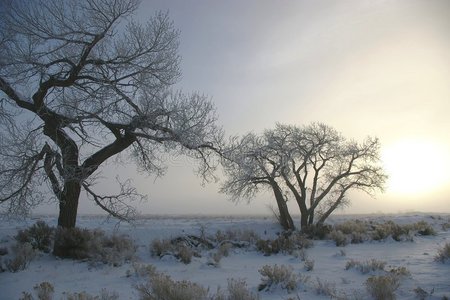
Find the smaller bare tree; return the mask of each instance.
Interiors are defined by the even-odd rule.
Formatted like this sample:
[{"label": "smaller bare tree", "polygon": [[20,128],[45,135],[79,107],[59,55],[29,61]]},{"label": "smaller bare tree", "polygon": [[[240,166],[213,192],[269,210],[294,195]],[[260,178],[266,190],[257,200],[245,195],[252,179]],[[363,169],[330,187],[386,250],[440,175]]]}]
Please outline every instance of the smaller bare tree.
[{"label": "smaller bare tree", "polygon": [[[261,137],[252,136],[258,143],[249,144],[245,142],[248,137],[242,138],[241,143],[234,143],[229,151],[232,155],[227,154],[231,162],[225,163],[225,169],[228,175],[228,179],[222,187],[222,191],[231,195],[235,199],[243,196],[248,197],[253,197],[257,186],[262,183],[273,182],[269,187],[283,195],[291,194],[296,201],[300,211],[301,217],[301,228],[316,223],[323,223],[336,209],[349,203],[348,191],[357,189],[372,195],[377,191],[382,191],[386,176],[379,164],[379,139],[368,138],[362,143],[347,140],[339,133],[328,125],[317,123],[302,127],[277,124],[275,129],[265,131]],[[258,181],[264,175],[265,182]],[[269,167],[271,172],[266,172]]]}]

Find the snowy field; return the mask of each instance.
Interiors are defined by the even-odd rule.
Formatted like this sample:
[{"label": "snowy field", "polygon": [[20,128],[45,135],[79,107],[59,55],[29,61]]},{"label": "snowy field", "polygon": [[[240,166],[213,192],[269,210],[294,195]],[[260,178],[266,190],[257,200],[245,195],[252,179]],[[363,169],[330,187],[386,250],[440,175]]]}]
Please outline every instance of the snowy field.
[{"label": "snowy field", "polygon": [[[274,239],[281,230],[272,217],[259,217],[153,216],[143,217],[133,224],[119,223],[97,216],[80,216],[77,223],[79,227],[92,229],[99,228],[108,233],[126,234],[134,241],[137,247],[135,262],[154,265],[158,271],[169,275],[175,280],[188,280],[197,283],[215,292],[219,286],[226,289],[228,278],[244,279],[249,289],[260,296],[260,299],[330,299],[329,295],[320,294],[319,284],[334,290],[334,295],[349,299],[371,299],[364,285],[369,276],[387,274],[392,268],[405,267],[411,274],[401,278],[399,287],[395,293],[398,299],[419,299],[416,292],[419,287],[428,294],[427,299],[441,299],[445,296],[450,298],[450,262],[444,263],[435,262],[434,258],[439,248],[450,241],[450,230],[446,226],[450,221],[450,214],[407,214],[402,215],[359,215],[330,217],[329,224],[335,224],[352,219],[356,219],[381,223],[391,219],[398,224],[409,224],[425,221],[433,226],[437,235],[414,235],[411,240],[397,242],[390,237],[381,241],[366,241],[362,243],[337,247],[333,240],[314,240],[312,247],[304,250],[308,260],[315,262],[311,271],[306,270],[305,263],[298,254],[279,253],[274,255],[266,256],[254,247],[240,248],[231,248],[229,256],[222,258],[217,266],[210,265],[211,257],[208,249],[201,252],[201,257],[193,257],[191,263],[184,264],[172,256],[154,257],[150,255],[150,245],[154,239],[171,239],[181,236],[193,235],[198,236],[214,236],[219,231],[253,231],[262,239]],[[13,273],[7,271],[0,273],[0,299],[19,299],[24,291],[32,293],[35,285],[45,281],[49,282],[55,287],[54,299],[63,299],[67,293],[84,292],[98,296],[103,288],[115,292],[119,299],[139,299],[139,294],[135,287],[144,279],[132,275],[133,264],[129,262],[117,267],[67,259],[59,259],[41,252],[30,264],[26,270]],[[293,291],[277,288],[258,292],[258,287],[261,282],[261,275],[258,271],[265,265],[291,265],[295,274],[302,274],[302,278],[310,278],[303,282]],[[29,227],[38,220],[42,220],[53,226],[57,223],[54,217],[37,217],[23,221],[0,220],[0,248],[9,248],[14,241],[14,237],[18,230]],[[375,259],[386,262],[384,270],[372,271],[365,274],[353,268],[346,270],[346,264],[351,259],[361,261]]]}]

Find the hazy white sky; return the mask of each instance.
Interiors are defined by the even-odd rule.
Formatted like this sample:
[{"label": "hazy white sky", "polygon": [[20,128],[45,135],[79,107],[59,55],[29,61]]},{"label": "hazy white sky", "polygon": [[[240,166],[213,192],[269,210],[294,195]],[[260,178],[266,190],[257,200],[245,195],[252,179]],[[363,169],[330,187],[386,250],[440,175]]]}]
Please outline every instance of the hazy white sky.
[{"label": "hazy white sky", "polygon": [[[181,32],[182,80],[178,86],[186,91],[199,91],[211,96],[217,107],[221,122],[227,134],[241,134],[273,127],[276,122],[302,125],[316,120],[331,125],[348,137],[360,140],[367,135],[377,136],[381,140],[387,171],[391,177],[386,193],[378,195],[375,200],[359,194],[352,195],[352,206],[344,210],[345,213],[392,212],[407,211],[450,211],[450,0],[407,0],[395,1],[373,0],[335,1],[327,0],[301,1],[233,0],[229,1],[143,0],[137,17],[142,21],[156,10],[168,10],[176,26]],[[136,176],[135,183],[140,191],[149,195],[149,202],[139,205],[143,213],[202,213],[206,214],[257,213],[268,213],[267,204],[273,203],[270,194],[263,194],[252,200],[251,205],[229,203],[227,196],[218,193],[219,184],[201,185],[201,181],[193,174],[192,163],[183,158],[172,159],[166,176],[155,181],[153,177]],[[110,165],[106,171],[119,173],[121,178],[135,177],[135,167],[121,168]],[[92,212],[92,208],[82,201],[80,212]],[[108,189],[109,182],[98,185]]]}]

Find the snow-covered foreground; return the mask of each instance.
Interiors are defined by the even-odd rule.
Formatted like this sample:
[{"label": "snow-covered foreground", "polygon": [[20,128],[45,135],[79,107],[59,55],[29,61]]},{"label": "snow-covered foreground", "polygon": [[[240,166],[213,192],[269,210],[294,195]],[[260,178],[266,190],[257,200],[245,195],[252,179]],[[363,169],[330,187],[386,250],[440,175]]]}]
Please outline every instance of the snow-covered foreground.
[{"label": "snow-covered foreground", "polygon": [[[245,279],[250,289],[256,292],[261,281],[261,276],[258,271],[263,265],[291,265],[296,272],[309,276],[309,280],[293,292],[277,289],[267,292],[259,292],[261,299],[330,299],[325,295],[318,295],[316,287],[319,281],[335,287],[340,295],[347,295],[349,299],[370,299],[364,284],[368,277],[377,273],[364,274],[354,269],[346,270],[345,265],[349,259],[364,261],[374,258],[386,262],[386,270],[396,267],[405,267],[410,271],[411,275],[401,279],[400,286],[396,292],[397,299],[416,299],[415,289],[419,287],[431,294],[428,299],[440,299],[444,296],[450,297],[450,263],[443,264],[433,261],[439,247],[450,241],[450,230],[444,230],[441,225],[450,221],[450,215],[410,214],[394,216],[393,215],[337,216],[330,219],[330,223],[338,223],[349,219],[372,220],[379,222],[390,219],[399,224],[408,224],[423,220],[433,225],[438,235],[432,236],[414,236],[413,241],[397,242],[390,238],[383,241],[373,241],[339,247],[331,240],[314,241],[314,246],[306,250],[308,259],[315,261],[312,271],[306,271],[304,264],[300,259],[288,254],[281,254],[266,256],[256,250],[233,248],[229,256],[222,258],[218,267],[207,265],[208,254],[193,258],[191,264],[184,264],[169,256],[160,259],[150,256],[150,243],[156,238],[170,238],[190,234],[199,235],[203,233],[214,235],[218,230],[225,231],[229,229],[253,230],[264,239],[275,238],[280,229],[272,217],[197,217],[151,216],[140,219],[133,225],[123,223],[119,225],[112,220],[106,221],[104,217],[82,216],[78,218],[78,226],[86,228],[100,228],[109,233],[116,232],[129,235],[137,245],[137,262],[154,265],[159,272],[164,272],[176,280],[187,280],[198,283],[215,292],[218,286],[227,287],[227,278],[240,278]],[[49,254],[40,254],[26,270],[15,273],[6,272],[0,273],[0,299],[19,299],[23,291],[32,292],[35,285],[48,280],[55,288],[55,299],[60,299],[64,294],[84,291],[93,295],[98,295],[102,288],[116,292],[120,299],[138,299],[139,295],[134,286],[143,280],[126,274],[132,269],[131,262],[118,267],[105,265],[93,266],[88,263],[65,259],[58,259]],[[50,225],[55,225],[55,217],[40,217],[22,221],[0,220],[0,248],[9,246],[18,230],[29,226],[42,219]]]}]

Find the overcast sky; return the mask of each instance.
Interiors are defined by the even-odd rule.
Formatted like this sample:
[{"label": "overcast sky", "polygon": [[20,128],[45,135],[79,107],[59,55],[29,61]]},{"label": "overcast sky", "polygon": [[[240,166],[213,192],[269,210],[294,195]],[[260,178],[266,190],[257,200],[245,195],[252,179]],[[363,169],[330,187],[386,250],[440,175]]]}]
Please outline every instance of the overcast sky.
[{"label": "overcast sky", "polygon": [[[347,137],[361,140],[368,135],[380,137],[391,178],[386,193],[377,195],[375,200],[359,194],[352,194],[352,205],[342,212],[349,213],[424,211],[450,211],[450,40],[450,1],[423,0],[383,1],[372,0],[338,1],[261,1],[163,0],[157,1],[143,0],[137,18],[143,21],[157,10],[167,10],[176,27],[180,29],[180,51],[183,76],[177,87],[187,91],[199,91],[210,96],[218,108],[219,120],[227,134],[243,134],[250,131],[260,132],[266,128],[271,128],[278,122],[300,125],[318,121],[331,125]],[[228,201],[228,197],[218,193],[220,183],[201,186],[201,180],[194,175],[192,163],[183,158],[172,159],[166,176],[158,179],[135,175],[135,168],[108,166],[107,170],[118,172],[121,178],[133,177],[139,190],[149,196],[149,202],[139,205],[143,213],[165,214],[200,213],[206,214],[269,213],[268,204],[274,203],[269,194],[257,196],[249,206],[245,203],[236,205]],[[80,213],[93,212],[92,207],[81,201]],[[427,187],[415,190],[423,178],[429,178]],[[411,187],[407,190],[404,180],[408,176]],[[110,183],[106,180],[101,186],[106,188]],[[398,171],[400,161],[405,171]]]}]

